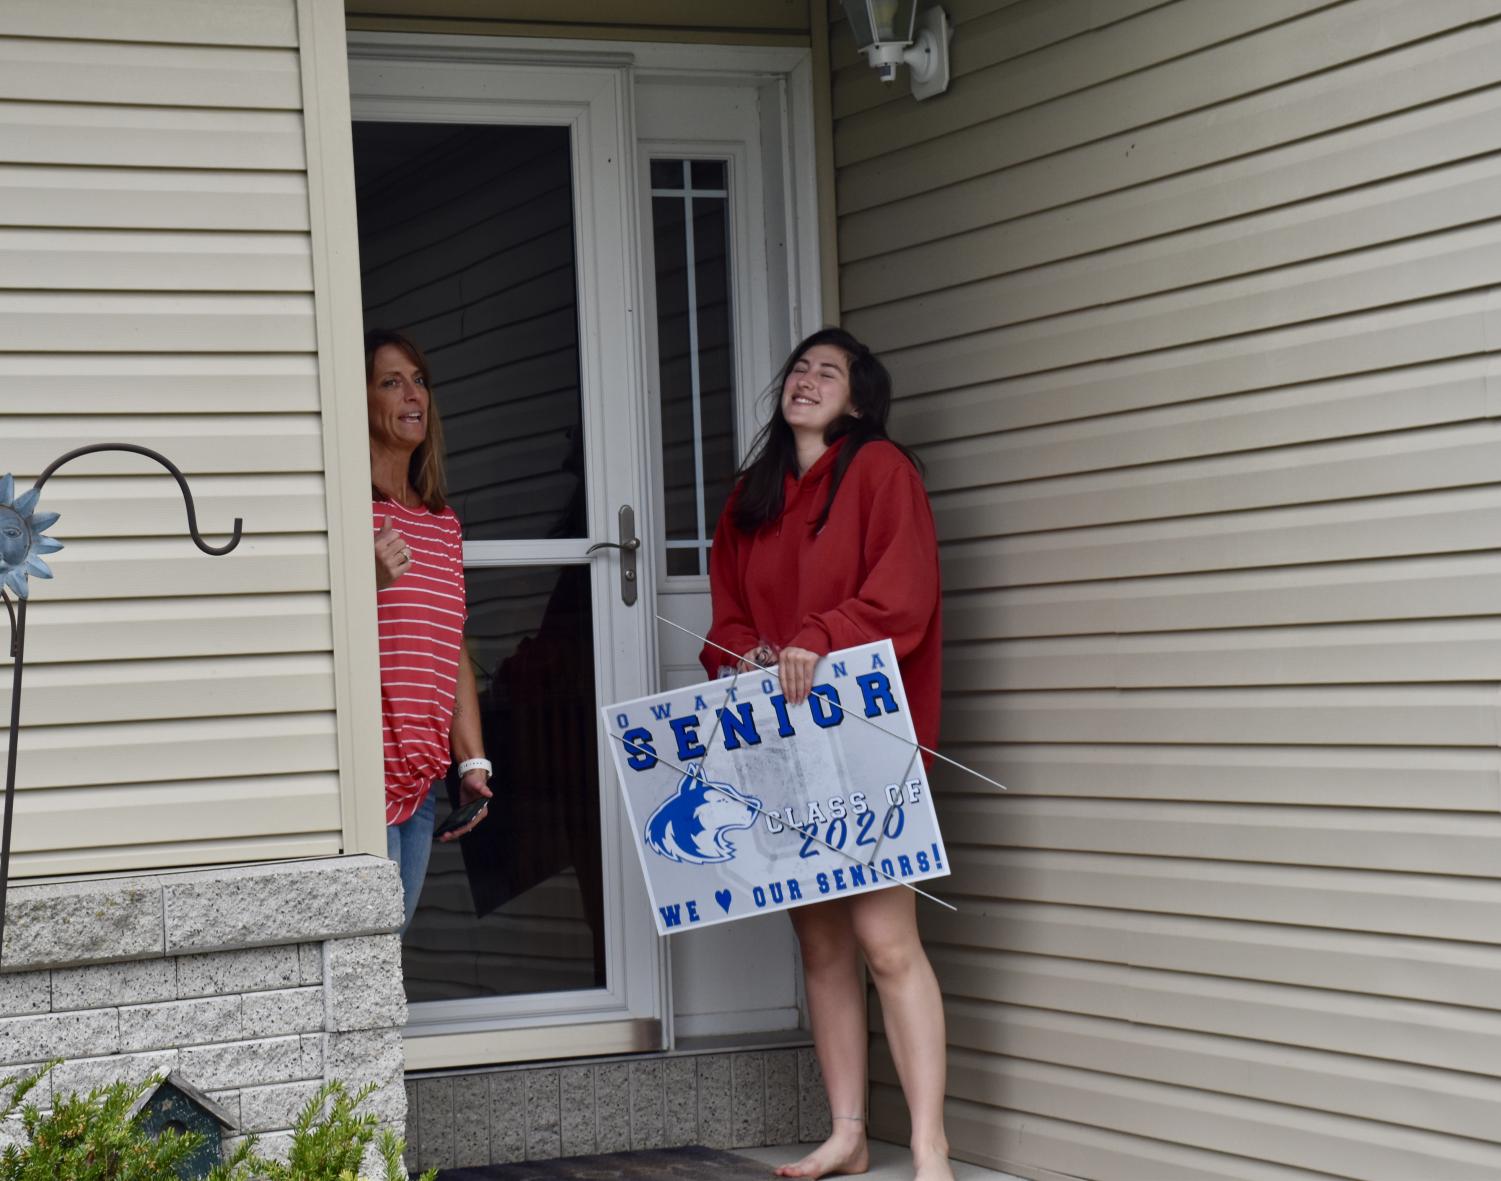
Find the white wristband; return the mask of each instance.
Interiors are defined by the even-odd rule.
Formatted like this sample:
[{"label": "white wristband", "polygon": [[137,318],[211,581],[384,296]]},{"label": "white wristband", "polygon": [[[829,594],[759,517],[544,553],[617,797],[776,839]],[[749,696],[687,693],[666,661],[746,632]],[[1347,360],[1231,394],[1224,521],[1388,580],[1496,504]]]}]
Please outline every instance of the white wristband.
[{"label": "white wristband", "polygon": [[472,758],[461,761],[458,765],[457,772],[460,777],[472,770],[483,769],[488,777],[493,776],[493,765],[487,758]]}]

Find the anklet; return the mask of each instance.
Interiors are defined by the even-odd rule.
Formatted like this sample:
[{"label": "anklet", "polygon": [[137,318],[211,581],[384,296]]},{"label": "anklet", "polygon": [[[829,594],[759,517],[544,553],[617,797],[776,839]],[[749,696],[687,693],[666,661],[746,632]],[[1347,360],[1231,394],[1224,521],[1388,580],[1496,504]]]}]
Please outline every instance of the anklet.
[{"label": "anklet", "polygon": [[864,1118],[859,1115],[846,1115],[835,1114],[831,1118],[835,1120],[846,1120],[860,1122],[864,1123]]}]

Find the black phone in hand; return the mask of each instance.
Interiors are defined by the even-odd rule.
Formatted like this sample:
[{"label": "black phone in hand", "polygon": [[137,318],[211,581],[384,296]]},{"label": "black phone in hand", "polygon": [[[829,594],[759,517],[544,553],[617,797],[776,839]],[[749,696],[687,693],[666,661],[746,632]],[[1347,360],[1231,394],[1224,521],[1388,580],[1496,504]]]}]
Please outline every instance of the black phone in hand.
[{"label": "black phone in hand", "polygon": [[434,830],[433,837],[436,839],[467,826],[489,802],[489,798],[481,797],[475,799],[451,812]]}]

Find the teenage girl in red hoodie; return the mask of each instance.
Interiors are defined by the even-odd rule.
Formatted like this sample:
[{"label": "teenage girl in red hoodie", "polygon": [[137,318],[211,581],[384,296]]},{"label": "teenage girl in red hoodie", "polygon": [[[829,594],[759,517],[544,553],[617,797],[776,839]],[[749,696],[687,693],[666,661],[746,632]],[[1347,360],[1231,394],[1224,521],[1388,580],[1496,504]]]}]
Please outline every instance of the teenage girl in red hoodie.
[{"label": "teenage girl in red hoodie", "polygon": [[[843,329],[824,329],[799,344],[782,370],[779,403],[754,445],[717,529],[711,552],[713,623],[701,660],[712,677],[740,654],[740,668],[778,663],[782,691],[794,705],[807,699],[817,659],[833,650],[889,637],[895,646],[918,739],[929,748],[936,744],[940,697],[941,647],[939,576],[934,525],[914,456],[885,435],[891,396],[890,376],[868,349]],[[916,1181],[952,1181],[942,1117],[946,1039],[939,987],[918,936],[913,891],[894,887],[795,908],[789,912],[800,943],[815,1044],[833,1113],[832,1136],[805,1159],[777,1170],[779,1176],[813,1178],[868,1169],[864,1106],[867,1077],[867,1023],[858,959],[863,956],[881,999],[886,1031],[911,1115]]]}]

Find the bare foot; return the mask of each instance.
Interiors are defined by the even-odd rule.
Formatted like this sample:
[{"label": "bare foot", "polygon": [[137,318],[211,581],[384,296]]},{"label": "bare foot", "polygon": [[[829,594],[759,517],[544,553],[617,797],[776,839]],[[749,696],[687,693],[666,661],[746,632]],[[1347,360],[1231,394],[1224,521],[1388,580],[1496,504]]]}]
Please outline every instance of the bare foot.
[{"label": "bare foot", "polygon": [[914,1181],[956,1181],[947,1157],[946,1146],[929,1150],[913,1149],[914,1174]]},{"label": "bare foot", "polygon": [[797,1162],[781,1166],[775,1170],[775,1175],[780,1177],[813,1179],[827,1176],[861,1174],[869,1169],[869,1151],[862,1127],[850,1132],[837,1129],[833,1135],[815,1150]]},{"label": "bare foot", "polygon": [[954,1175],[947,1160],[934,1158],[921,1165],[915,1164],[914,1181],[955,1181]]}]

